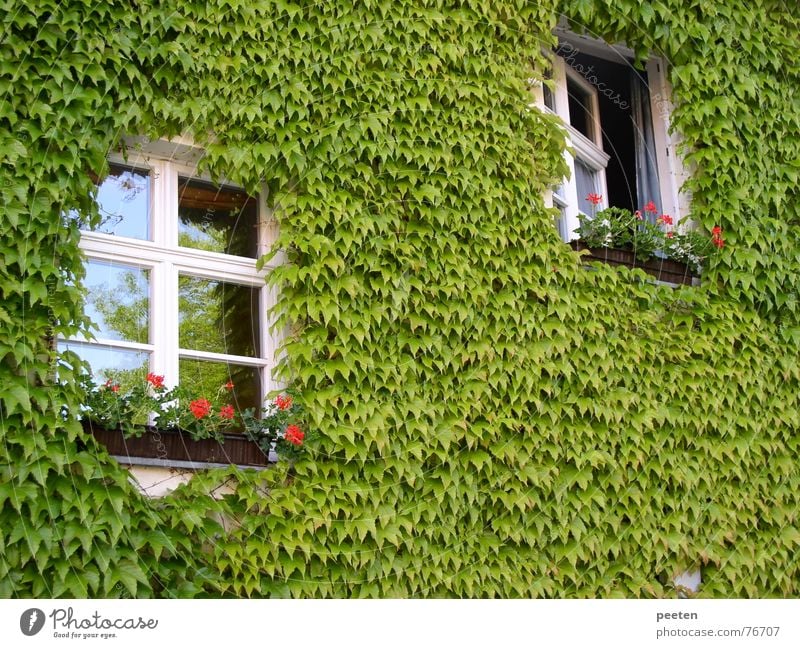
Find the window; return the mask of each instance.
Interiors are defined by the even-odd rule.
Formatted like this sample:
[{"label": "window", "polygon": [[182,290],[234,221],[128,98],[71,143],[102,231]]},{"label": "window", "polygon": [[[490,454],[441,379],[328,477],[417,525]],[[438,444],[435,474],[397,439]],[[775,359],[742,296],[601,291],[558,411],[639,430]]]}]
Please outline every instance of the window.
[{"label": "window", "polygon": [[[273,290],[265,285],[265,271],[256,270],[256,260],[269,246],[265,204],[234,186],[212,184],[208,178],[196,176],[195,167],[182,160],[197,158],[197,149],[187,145],[171,145],[166,156],[143,152],[125,160],[120,156],[111,156],[108,175],[95,179],[102,222],[91,231],[82,228],[80,245],[86,256],[87,313],[98,327],[92,339],[75,338],[59,340],[59,348],[71,350],[89,363],[97,381],[112,379],[119,383],[143,379],[148,372],[164,375],[167,386],[191,383],[202,395],[232,380],[236,408],[259,407],[266,392],[278,387],[272,383],[271,370],[276,340],[270,335],[267,314],[274,301]],[[155,152],[166,152],[163,143],[154,143]]]},{"label": "window", "polygon": [[602,195],[602,201],[595,210],[613,206],[635,211],[652,200],[662,212],[671,214],[677,221],[686,211],[687,198],[678,194],[685,174],[675,152],[674,136],[669,133],[669,94],[662,61],[656,58],[649,61],[645,70],[637,70],[633,63],[633,53],[624,47],[608,45],[599,40],[559,31],[559,47],[554,54],[551,82],[537,88],[537,102],[542,108],[559,116],[565,124],[568,150],[565,155],[571,174],[550,196],[553,205],[561,211],[558,227],[564,241],[575,238],[580,214],[591,214],[592,207],[585,199],[590,192]]}]

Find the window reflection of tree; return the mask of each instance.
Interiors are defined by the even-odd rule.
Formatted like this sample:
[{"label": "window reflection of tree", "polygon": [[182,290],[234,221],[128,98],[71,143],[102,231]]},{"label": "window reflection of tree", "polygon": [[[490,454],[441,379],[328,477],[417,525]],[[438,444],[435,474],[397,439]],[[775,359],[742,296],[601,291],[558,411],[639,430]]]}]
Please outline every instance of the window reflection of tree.
[{"label": "window reflection of tree", "polygon": [[[134,342],[147,343],[149,339],[149,306],[148,283],[146,276],[134,271],[127,271],[120,274],[116,285],[110,286],[103,284],[92,287],[88,300],[101,316],[103,328],[107,333],[101,332],[101,336]],[[93,368],[96,379],[110,380],[118,385],[124,391],[143,381],[148,371],[146,355],[143,355],[141,364],[135,368],[121,369],[110,366],[102,368],[97,367]]]},{"label": "window reflection of tree", "polygon": [[[253,357],[260,356],[258,290],[224,282],[181,277],[181,339],[187,339],[186,348]],[[179,245],[256,259],[258,250],[257,225],[258,218],[257,201],[240,190],[222,187],[196,180],[183,180],[179,186]],[[181,373],[191,373],[193,380],[199,380],[205,385],[212,381],[233,382],[236,386],[234,396],[239,407],[258,407],[261,396],[259,372],[250,367],[202,362],[181,361]]]},{"label": "window reflection of tree", "polygon": [[212,184],[196,180],[183,180],[179,186],[179,206],[180,244],[184,246],[251,258],[257,258],[257,201],[243,192],[235,189],[217,187]]},{"label": "window reflection of tree", "polygon": [[149,297],[147,293],[147,276],[131,271],[126,271],[120,275],[117,285],[110,288],[106,285],[94,286],[88,298],[88,302],[95,308],[102,317],[106,328],[117,334],[118,339],[142,343],[147,343],[149,336],[148,324],[149,320]]},{"label": "window reflection of tree", "polygon": [[[90,176],[98,189],[98,195],[101,190],[114,192],[118,199],[111,201],[111,205],[103,204],[98,204],[101,220],[93,229],[102,231],[113,230],[125,219],[126,215],[123,211],[113,211],[107,207],[113,207],[122,203],[133,203],[142,192],[148,192],[150,179],[147,172],[116,164],[109,164],[109,174],[101,181],[99,176],[90,172]],[[83,228],[87,225],[79,220],[79,227]]]},{"label": "window reflection of tree", "polygon": [[[258,357],[260,353],[258,334],[259,328],[258,290],[250,287],[182,275],[179,280],[180,292],[180,310],[179,337],[183,348],[204,351],[218,352],[249,357]],[[186,381],[190,372],[192,382],[201,384],[204,389],[215,391],[222,384],[231,381],[236,385],[234,397],[244,407],[257,407],[260,397],[260,382],[257,371],[249,367],[230,364],[226,365],[204,361],[181,361],[181,382]]]}]

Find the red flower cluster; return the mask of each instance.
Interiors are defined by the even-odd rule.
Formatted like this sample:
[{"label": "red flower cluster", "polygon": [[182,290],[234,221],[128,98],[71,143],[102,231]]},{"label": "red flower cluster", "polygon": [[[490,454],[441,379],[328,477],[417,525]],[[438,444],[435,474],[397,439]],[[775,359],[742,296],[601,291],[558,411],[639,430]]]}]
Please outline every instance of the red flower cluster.
[{"label": "red flower cluster", "polygon": [[641,211],[638,210],[634,212],[634,215],[637,220],[643,220],[643,216],[641,212]]},{"label": "red flower cluster", "polygon": [[195,400],[190,403],[189,408],[196,419],[201,419],[209,415],[211,411],[211,404],[206,398],[201,398]]},{"label": "red flower cluster", "polygon": [[153,373],[148,373],[146,377],[146,381],[150,383],[154,388],[159,389],[164,388],[164,375],[157,375]]},{"label": "red flower cluster", "polygon": [[666,214],[662,214],[657,220],[657,221],[666,225],[672,225],[674,221],[673,220],[673,219],[670,215]]},{"label": "red flower cluster", "polygon": [[235,413],[234,408],[230,405],[226,405],[221,408],[219,413],[220,417],[226,420],[230,420],[234,418]]},{"label": "red flower cluster", "polygon": [[234,384],[232,381],[228,381],[224,386],[226,390],[231,391],[233,390],[235,385]]},{"label": "red flower cluster", "polygon": [[292,424],[287,427],[285,433],[285,439],[290,443],[296,446],[301,446],[304,438],[304,432],[296,425]]},{"label": "red flower cluster", "polygon": [[666,238],[671,239],[674,237],[674,232],[672,231],[670,231],[666,233]]},{"label": "red flower cluster", "polygon": [[292,405],[293,400],[291,396],[278,395],[275,400],[275,404],[279,410],[284,411],[290,408]]},{"label": "red flower cluster", "polygon": [[110,379],[109,378],[103,386],[115,393],[119,392],[120,387]]},{"label": "red flower cluster", "polygon": [[722,248],[724,245],[724,240],[722,237],[722,229],[719,225],[712,228],[712,235],[711,239],[713,244],[718,248]]},{"label": "red flower cluster", "polygon": [[657,213],[658,211],[657,207],[656,206],[653,201],[649,201],[645,206],[644,209],[646,212]]},{"label": "red flower cluster", "polygon": [[600,195],[596,193],[590,193],[586,198],[586,200],[590,202],[594,205],[598,205],[602,200],[602,195]]}]

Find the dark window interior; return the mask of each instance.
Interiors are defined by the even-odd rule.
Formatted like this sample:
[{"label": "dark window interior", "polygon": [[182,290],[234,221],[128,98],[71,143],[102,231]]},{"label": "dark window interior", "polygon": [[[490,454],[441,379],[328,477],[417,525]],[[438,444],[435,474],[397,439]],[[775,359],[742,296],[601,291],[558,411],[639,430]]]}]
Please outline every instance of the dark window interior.
[{"label": "dark window interior", "polygon": [[[607,197],[609,205],[634,210],[638,209],[637,202],[637,190],[634,123],[632,117],[631,73],[636,73],[645,76],[644,72],[635,71],[631,65],[614,63],[584,54],[572,54],[565,64],[570,65],[597,89],[598,97],[603,150],[611,156],[607,169]],[[570,98],[570,119],[573,119],[573,90],[568,83]],[[573,123],[573,127],[586,134],[579,126]],[[580,95],[576,95],[576,100],[580,100]]]}]

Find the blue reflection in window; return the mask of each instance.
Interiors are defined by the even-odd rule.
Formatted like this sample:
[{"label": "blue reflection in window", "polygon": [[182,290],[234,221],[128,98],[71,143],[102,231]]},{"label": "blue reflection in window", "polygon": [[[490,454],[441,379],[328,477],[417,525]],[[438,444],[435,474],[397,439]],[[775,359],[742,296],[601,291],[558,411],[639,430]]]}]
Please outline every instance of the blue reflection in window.
[{"label": "blue reflection in window", "polygon": [[97,201],[102,221],[92,231],[145,240],[150,240],[150,202],[151,180],[148,172],[111,163],[109,173],[98,186]]}]

